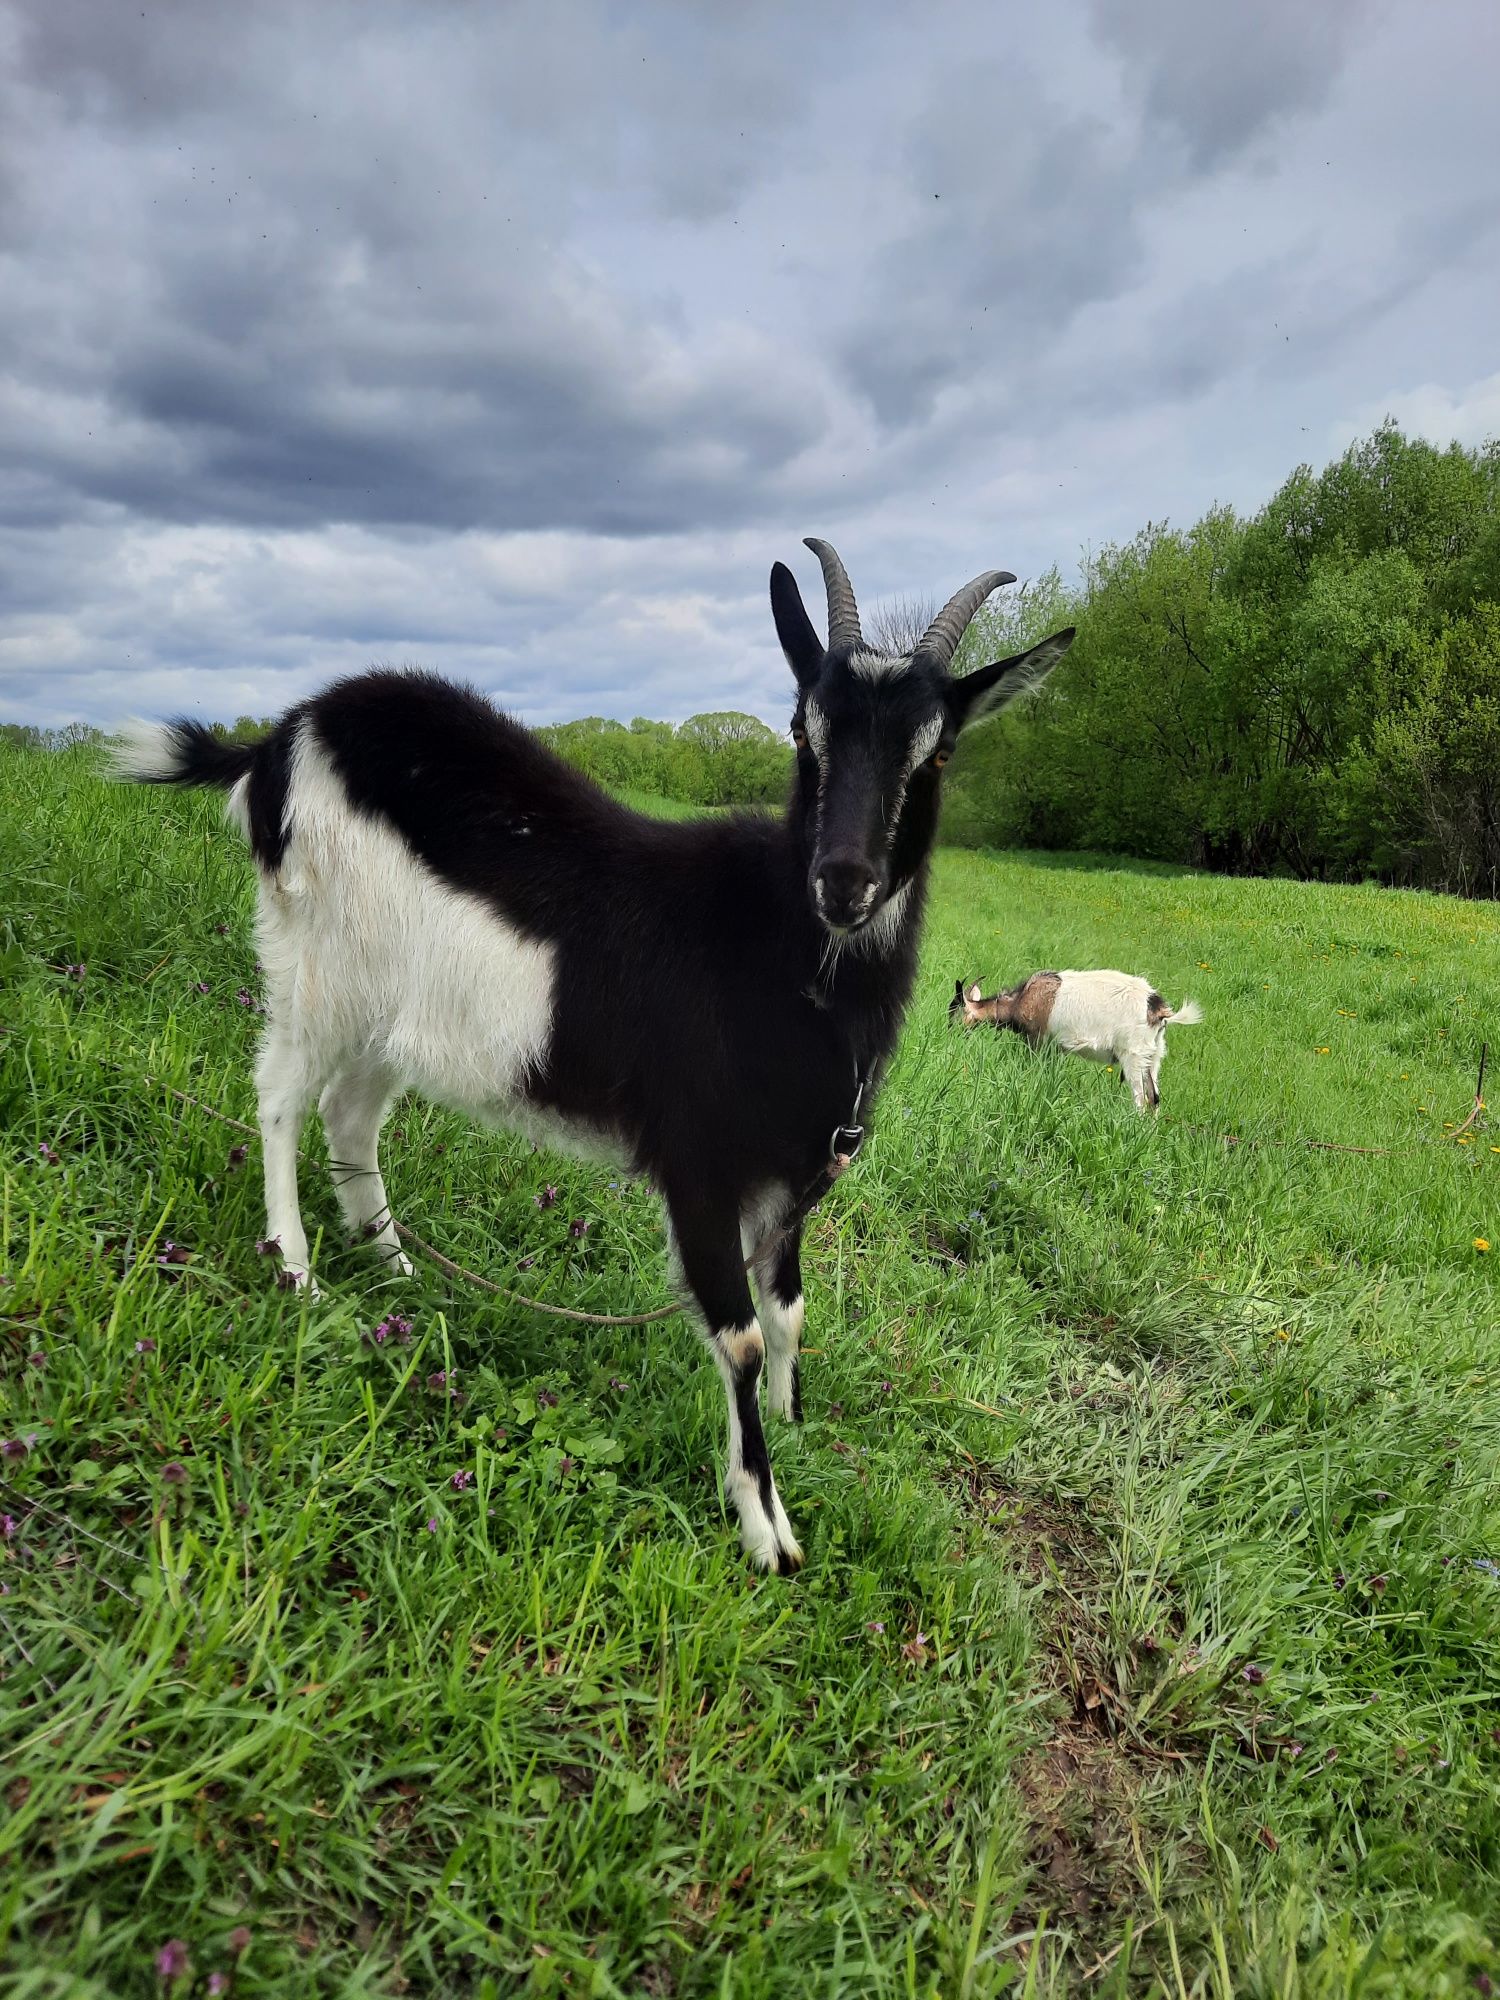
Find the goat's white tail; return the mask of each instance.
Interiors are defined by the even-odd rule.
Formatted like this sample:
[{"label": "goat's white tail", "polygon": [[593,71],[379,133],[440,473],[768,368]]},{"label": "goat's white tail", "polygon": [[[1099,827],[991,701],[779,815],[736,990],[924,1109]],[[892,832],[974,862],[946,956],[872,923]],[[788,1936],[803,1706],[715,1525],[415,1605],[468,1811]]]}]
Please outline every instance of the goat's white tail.
[{"label": "goat's white tail", "polygon": [[1190,999],[1185,999],[1179,1008],[1170,1012],[1165,1025],[1194,1025],[1201,1024],[1203,1017],[1201,1010],[1196,1002]]},{"label": "goat's white tail", "polygon": [[111,769],[116,777],[143,783],[232,788],[248,771],[256,753],[253,745],[220,742],[204,725],[187,719],[164,723],[134,720],[123,728],[111,749]]}]

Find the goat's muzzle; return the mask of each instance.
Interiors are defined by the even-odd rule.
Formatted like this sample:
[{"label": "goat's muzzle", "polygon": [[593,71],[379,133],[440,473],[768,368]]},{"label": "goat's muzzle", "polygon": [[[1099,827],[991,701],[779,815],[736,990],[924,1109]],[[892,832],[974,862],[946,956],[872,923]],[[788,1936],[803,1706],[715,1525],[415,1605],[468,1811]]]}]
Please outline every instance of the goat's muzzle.
[{"label": "goat's muzzle", "polygon": [[882,876],[869,860],[854,850],[842,849],[829,851],[815,861],[811,877],[812,900],[819,918],[831,930],[842,933],[860,929],[874,913],[882,893]]}]

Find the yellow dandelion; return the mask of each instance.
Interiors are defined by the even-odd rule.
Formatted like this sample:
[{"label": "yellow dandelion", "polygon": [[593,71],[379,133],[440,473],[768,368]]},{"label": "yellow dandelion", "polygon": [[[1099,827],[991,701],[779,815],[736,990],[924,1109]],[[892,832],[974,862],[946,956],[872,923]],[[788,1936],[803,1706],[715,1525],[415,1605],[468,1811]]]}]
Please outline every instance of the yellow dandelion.
[{"label": "yellow dandelion", "polygon": [[1207,962],[1201,962],[1197,962],[1198,969],[1209,970],[1211,969],[1211,965]]},{"label": "yellow dandelion", "polygon": [[1323,1055],[1331,1052],[1329,1046],[1320,1046],[1315,1048],[1314,1052]]},{"label": "yellow dandelion", "polygon": [[1481,1237],[1476,1237],[1473,1241],[1473,1246],[1476,1252],[1482,1253],[1488,1253],[1491,1247],[1488,1239]]}]

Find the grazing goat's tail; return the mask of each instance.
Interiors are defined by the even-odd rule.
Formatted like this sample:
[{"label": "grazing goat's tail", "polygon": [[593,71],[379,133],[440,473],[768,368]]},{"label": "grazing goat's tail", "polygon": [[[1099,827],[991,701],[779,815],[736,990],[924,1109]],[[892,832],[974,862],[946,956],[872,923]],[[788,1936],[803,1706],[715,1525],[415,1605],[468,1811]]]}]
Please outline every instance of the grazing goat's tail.
[{"label": "grazing goat's tail", "polygon": [[146,783],[230,789],[248,773],[256,755],[256,745],[223,742],[205,725],[187,718],[165,723],[134,721],[123,730],[112,749],[112,771],[118,778]]},{"label": "grazing goat's tail", "polygon": [[1196,1002],[1186,998],[1179,1008],[1169,1013],[1165,1026],[1202,1024],[1203,1016],[1201,1010]]}]

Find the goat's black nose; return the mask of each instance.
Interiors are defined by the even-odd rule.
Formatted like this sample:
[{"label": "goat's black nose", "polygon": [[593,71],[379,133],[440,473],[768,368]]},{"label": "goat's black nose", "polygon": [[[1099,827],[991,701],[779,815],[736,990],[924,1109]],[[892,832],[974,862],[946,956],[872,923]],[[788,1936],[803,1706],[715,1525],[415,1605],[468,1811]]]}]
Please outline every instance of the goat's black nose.
[{"label": "goat's black nose", "polygon": [[822,858],[814,877],[814,900],[819,913],[826,923],[842,927],[857,925],[871,913],[879,887],[879,876],[868,861],[857,853],[834,853]]}]

